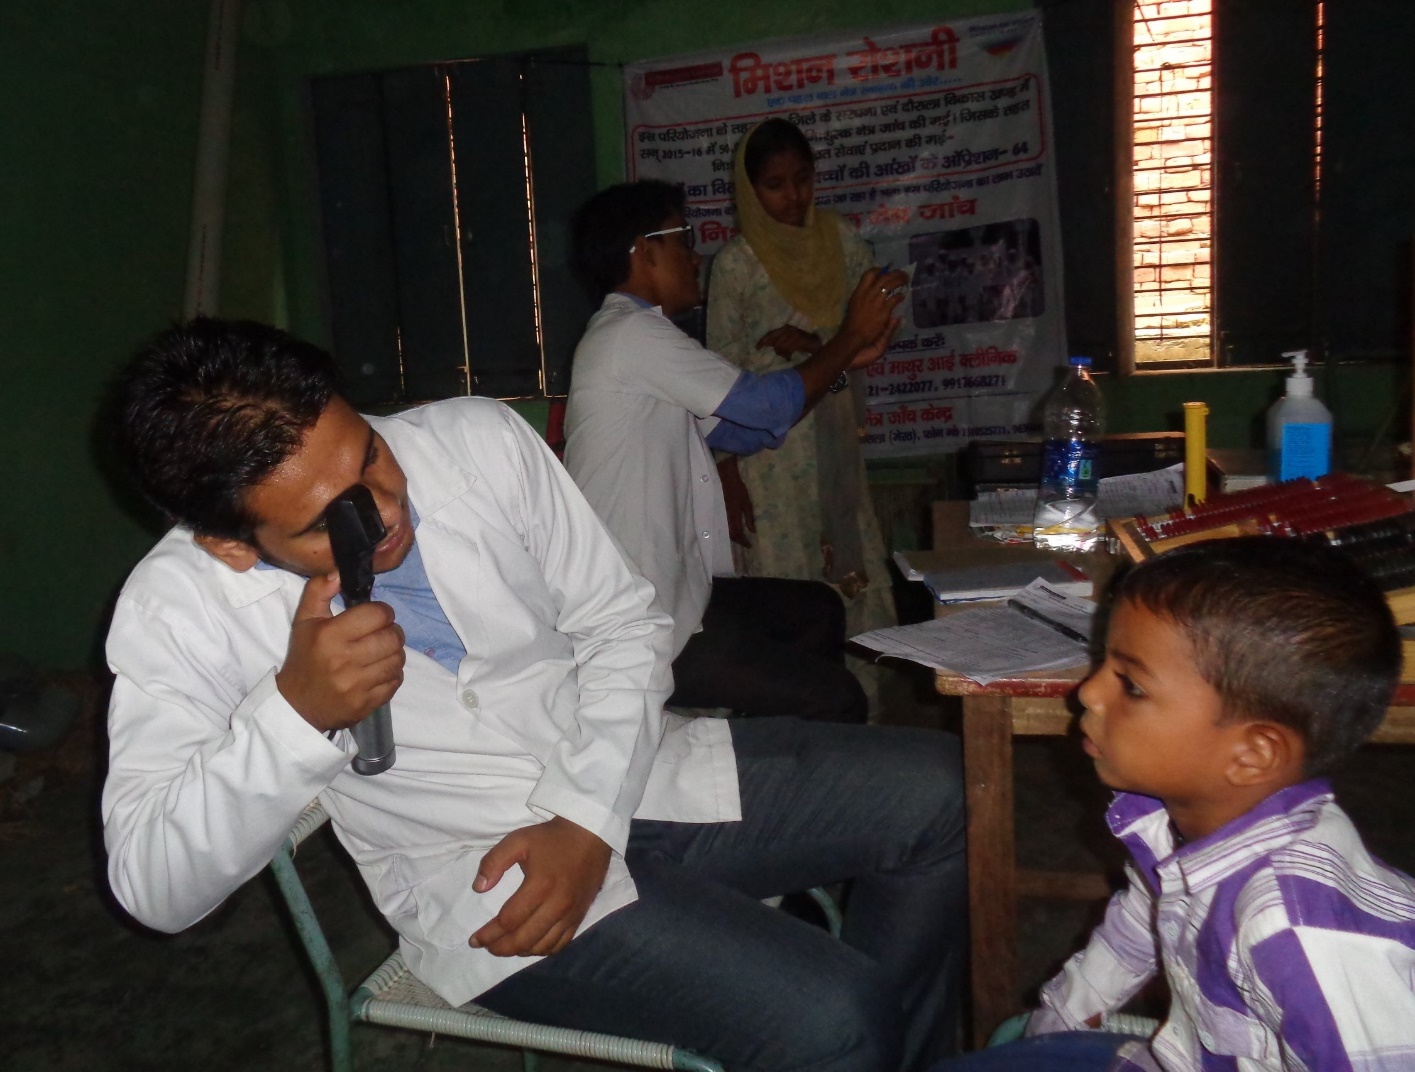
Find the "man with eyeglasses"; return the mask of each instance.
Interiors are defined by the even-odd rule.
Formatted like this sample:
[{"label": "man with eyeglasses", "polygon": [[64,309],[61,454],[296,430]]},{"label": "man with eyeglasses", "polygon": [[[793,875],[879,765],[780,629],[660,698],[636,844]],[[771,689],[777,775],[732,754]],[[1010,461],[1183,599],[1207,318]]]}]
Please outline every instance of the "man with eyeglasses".
[{"label": "man with eyeglasses", "polygon": [[869,710],[865,694],[843,662],[844,606],[838,595],[822,582],[734,576],[725,505],[712,450],[744,455],[779,446],[789,431],[829,390],[838,389],[846,372],[880,358],[898,322],[893,315],[904,273],[866,273],[853,293],[841,331],[799,366],[762,375],[745,371],[705,348],[671,323],[700,304],[699,264],[681,187],[650,180],[607,188],[581,207],[574,224],[575,258],[582,273],[604,298],[576,351],[567,414],[566,466],[595,510],[657,592],[659,604],[674,620],[675,691],[668,703],[685,707],[724,707],[752,716],[787,715],[821,721],[864,722]]},{"label": "man with eyeglasses", "polygon": [[[823,582],[732,577],[725,512],[711,448],[747,453],[777,443],[844,372],[880,357],[891,335],[903,273],[868,273],[852,297],[843,329],[808,360],[793,369],[761,375],[742,371],[684,334],[670,321],[699,303],[698,264],[680,187],[649,181],[608,188],[581,207],[574,224],[576,261],[604,297],[576,351],[567,415],[566,468],[630,560],[655,587],[658,607],[672,617],[673,705],[729,707],[759,717],[684,719],[669,712],[657,761],[680,791],[710,792],[723,808],[719,821],[635,821],[625,859],[640,899],[493,994],[501,1011],[647,1037],[674,1037],[741,1072],[911,1072],[954,1047],[966,910],[962,793],[956,738],[932,729],[838,724],[864,720],[865,698],[841,658],[844,618],[840,597]],[[849,882],[841,940],[759,903],[755,897]],[[710,780],[700,761],[712,754]],[[514,989],[525,1004],[506,1004]]]}]

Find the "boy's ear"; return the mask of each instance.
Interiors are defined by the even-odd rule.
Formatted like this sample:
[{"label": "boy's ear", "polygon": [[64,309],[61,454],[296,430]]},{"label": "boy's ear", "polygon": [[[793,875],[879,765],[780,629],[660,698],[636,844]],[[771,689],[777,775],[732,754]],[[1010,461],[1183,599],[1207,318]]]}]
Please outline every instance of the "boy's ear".
[{"label": "boy's ear", "polygon": [[206,535],[196,535],[193,540],[202,550],[238,572],[243,572],[253,567],[259,560],[259,554],[255,547],[244,541],[228,538],[222,538]]},{"label": "boy's ear", "polygon": [[1300,772],[1305,756],[1304,744],[1300,736],[1288,727],[1271,722],[1255,721],[1243,725],[1226,773],[1233,786],[1256,787],[1270,782],[1287,781]]}]

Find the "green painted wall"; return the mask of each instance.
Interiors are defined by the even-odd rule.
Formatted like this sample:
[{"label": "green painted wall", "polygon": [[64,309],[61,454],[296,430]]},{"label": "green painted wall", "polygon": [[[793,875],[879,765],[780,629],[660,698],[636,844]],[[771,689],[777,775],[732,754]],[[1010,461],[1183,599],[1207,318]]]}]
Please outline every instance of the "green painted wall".
[{"label": "green painted wall", "polygon": [[0,614],[0,651],[51,664],[76,666],[95,656],[102,618],[126,570],[151,541],[151,532],[121,508],[101,473],[90,430],[105,382],[136,342],[180,315],[205,18],[204,5],[186,0],[112,0],[103,4],[58,0],[41,4],[6,3],[0,15],[0,137],[5,159],[0,171],[0,345],[7,419],[0,427],[0,450],[10,475],[0,519],[0,568],[6,576]]},{"label": "green painted wall", "polygon": [[[602,0],[579,3],[549,0],[481,5],[473,17],[449,2],[414,5],[427,19],[409,18],[409,7],[368,0],[307,0],[291,8],[265,50],[280,87],[273,99],[283,149],[274,156],[289,167],[279,182],[295,209],[284,213],[286,261],[280,274],[289,281],[290,327],[315,339],[327,339],[327,326],[319,296],[319,245],[312,212],[300,208],[314,203],[301,92],[309,76],[586,42],[592,59],[609,65],[592,72],[599,175],[605,184],[623,177],[619,62],[771,37],[1010,10],[1030,6],[1026,0],[895,0],[872,5],[863,21],[859,4],[830,0],[809,4],[794,0],[722,0],[712,6],[712,19],[703,20],[700,5],[662,0]],[[1180,428],[1178,413],[1183,400],[1202,400],[1211,404],[1211,443],[1229,447],[1260,444],[1258,417],[1280,389],[1281,375],[1273,370],[1244,370],[1217,374],[1167,373],[1108,379],[1105,385],[1116,432]],[[1323,382],[1354,463],[1372,435],[1405,429],[1404,411],[1391,420],[1393,395],[1408,393],[1403,370],[1380,366],[1342,369],[1331,383]],[[544,406],[528,405],[527,416],[543,423]],[[918,458],[899,463],[899,467],[918,467]]]},{"label": "green painted wall", "polygon": [[[277,142],[268,159],[280,173],[271,181],[287,200],[279,213],[283,266],[266,265],[265,281],[280,277],[287,282],[289,326],[299,333],[327,342],[327,324],[320,296],[320,268],[304,90],[309,77],[584,43],[593,61],[606,65],[591,72],[598,175],[605,184],[622,178],[622,119],[618,63],[768,38],[839,29],[926,21],[966,14],[984,14],[1030,6],[1025,0],[883,0],[866,8],[846,0],[720,0],[709,6],[677,0],[527,0],[475,4],[438,0],[389,3],[384,0],[250,0],[245,51],[260,51],[270,80],[260,92]],[[253,297],[273,288],[251,283],[244,288]],[[247,258],[247,268],[260,270],[254,258]]]},{"label": "green painted wall", "polygon": [[[1145,373],[1127,377],[1101,376],[1101,385],[1106,399],[1109,429],[1118,433],[1183,429],[1182,403],[1201,400],[1209,406],[1208,431],[1210,447],[1259,447],[1264,444],[1266,410],[1284,391],[1285,372],[1277,368],[1178,373]],[[1393,441],[1409,438],[1410,372],[1402,367],[1375,364],[1338,366],[1316,371],[1317,392],[1333,413],[1338,463],[1345,468],[1364,471],[1380,470],[1389,464]]]},{"label": "green painted wall", "polygon": [[[8,576],[0,626],[0,650],[58,667],[96,661],[108,607],[123,577],[160,528],[110,483],[92,428],[104,385],[136,343],[180,315],[207,5],[191,0],[111,0],[104,4],[57,0],[48,4],[6,4],[0,16],[1,142],[6,146],[0,200],[5,205],[0,246],[0,344],[11,420],[0,431],[0,447],[17,477],[0,520],[0,565]],[[598,174],[607,183],[622,173],[618,62],[788,35],[989,13],[1029,6],[1026,0],[882,0],[866,7],[844,0],[718,0],[712,5],[664,0],[244,0],[221,312],[269,320],[317,340],[327,339],[304,88],[311,76],[577,43],[606,65],[593,78]],[[1212,441],[1223,446],[1251,441],[1251,422],[1277,388],[1274,372],[1142,376],[1105,384],[1116,431],[1171,427],[1182,401],[1202,398],[1214,409]],[[1394,369],[1344,369],[1326,386],[1343,431],[1359,440],[1377,431],[1409,393],[1405,377]],[[531,406],[527,415],[543,420],[543,407]]]}]

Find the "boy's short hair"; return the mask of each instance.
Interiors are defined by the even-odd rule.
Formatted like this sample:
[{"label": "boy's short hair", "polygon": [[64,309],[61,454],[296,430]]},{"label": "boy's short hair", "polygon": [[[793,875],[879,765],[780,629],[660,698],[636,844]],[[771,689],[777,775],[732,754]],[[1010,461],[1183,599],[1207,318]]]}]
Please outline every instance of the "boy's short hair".
[{"label": "boy's short hair", "polygon": [[1382,722],[1401,669],[1401,641],[1393,616],[1379,588],[1341,552],[1296,539],[1259,536],[1210,541],[1181,547],[1140,564],[1117,579],[1115,601],[1129,601],[1173,623],[1189,639],[1197,669],[1222,700],[1225,720],[1268,720],[1300,733],[1306,744],[1305,770],[1309,776],[1323,773],[1350,756]]},{"label": "boy's short hair", "polygon": [[670,217],[685,211],[685,194],[681,186],[657,180],[641,180],[636,182],[611,186],[593,196],[578,209],[572,221],[573,263],[586,286],[599,300],[627,280],[630,272],[630,250],[638,236],[661,229]]},{"label": "boy's short hair", "polygon": [[298,448],[331,399],[340,393],[337,369],[329,353],[272,327],[252,322],[198,318],[157,335],[139,351],[118,385],[118,453],[144,495],[173,522],[186,525],[199,535],[252,541],[257,520],[244,505],[247,490],[262,482]]}]

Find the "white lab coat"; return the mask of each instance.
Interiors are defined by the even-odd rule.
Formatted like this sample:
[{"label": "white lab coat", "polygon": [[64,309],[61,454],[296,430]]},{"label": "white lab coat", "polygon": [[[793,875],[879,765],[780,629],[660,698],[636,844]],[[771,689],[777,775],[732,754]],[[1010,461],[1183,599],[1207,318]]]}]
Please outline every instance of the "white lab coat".
[{"label": "white lab coat", "polygon": [[416,535],[431,584],[467,652],[455,676],[421,653],[408,650],[404,682],[391,703],[398,763],[381,776],[359,777],[348,766],[354,748],[346,732],[331,741],[299,717],[274,686],[304,579],[280,570],[235,571],[196,547],[188,531],[174,528],[135,568],[119,598],[108,640],[108,660],[116,678],[110,709],[110,768],[102,802],[110,881],[118,899],[139,921],[174,932],[202,918],[265,865],[308,801],[320,797],[383,913],[397,930],[411,970],[454,1005],[474,997],[536,958],[497,958],[466,943],[520,884],[517,868],[485,895],[471,891],[480,857],[506,833],[558,814],[598,834],[614,851],[606,881],[585,919],[584,928],[636,898],[623,858],[631,816],[696,822],[740,819],[735,762],[725,722],[681,719],[661,711],[671,687],[669,621],[557,461],[529,428],[506,407],[486,399],[458,399],[389,418],[369,418],[403,468],[420,521]]},{"label": "white lab coat", "polygon": [[717,468],[704,437],[719,423],[713,414],[743,372],[678,329],[657,307],[646,308],[627,295],[612,292],[590,321],[576,351],[566,417],[566,467],[640,572],[655,586],[660,606],[674,618],[673,658],[701,626],[714,576],[735,576],[725,505]]}]

